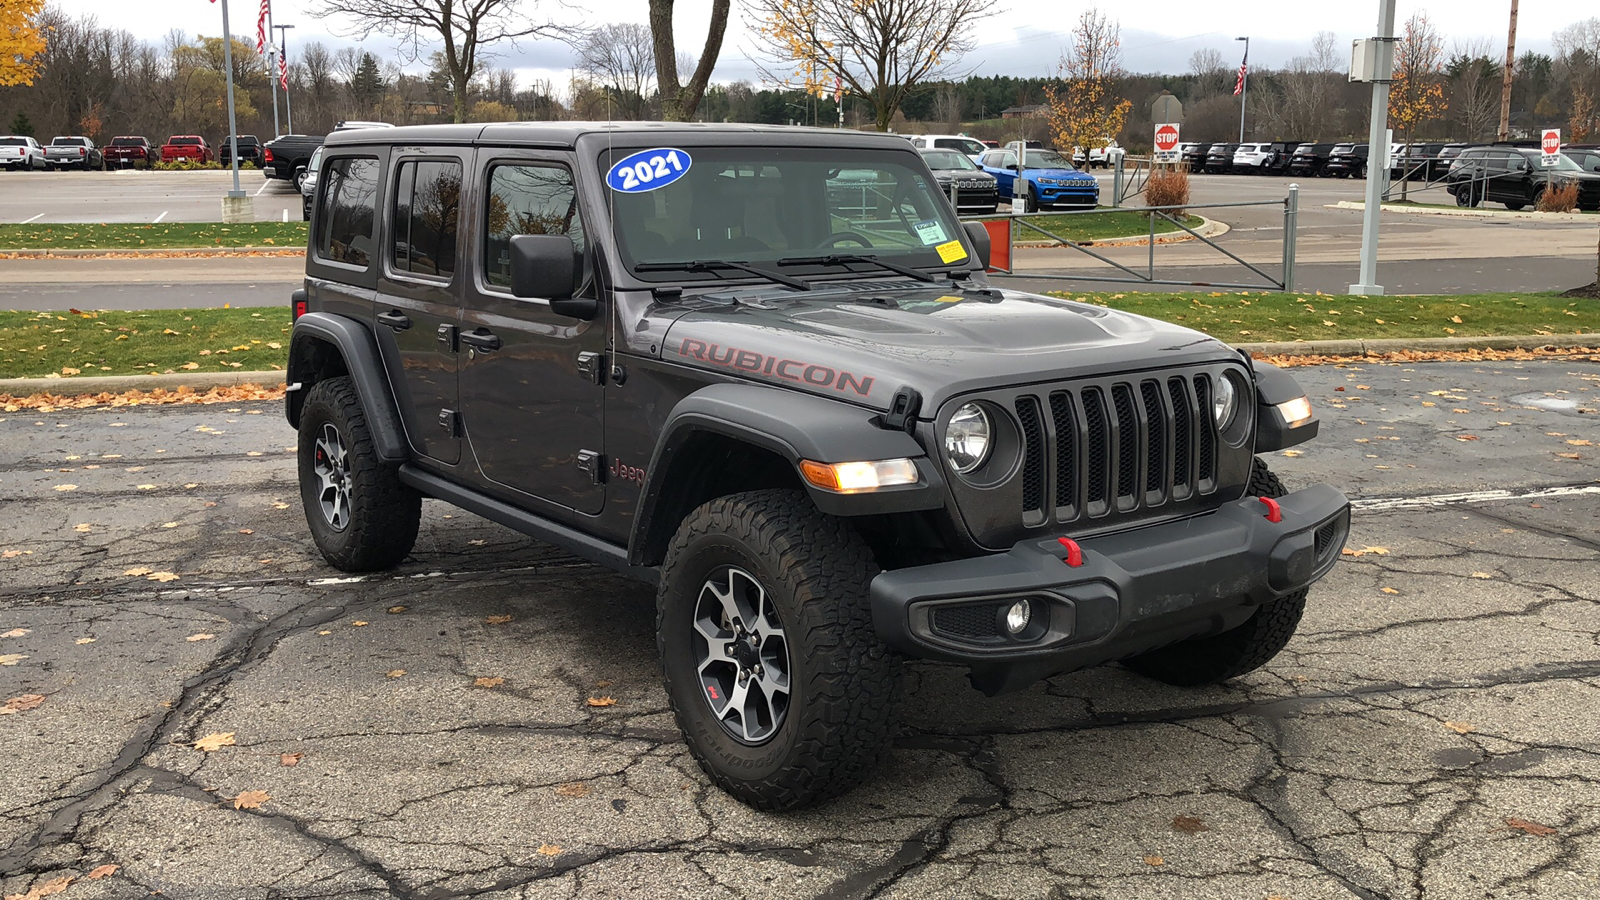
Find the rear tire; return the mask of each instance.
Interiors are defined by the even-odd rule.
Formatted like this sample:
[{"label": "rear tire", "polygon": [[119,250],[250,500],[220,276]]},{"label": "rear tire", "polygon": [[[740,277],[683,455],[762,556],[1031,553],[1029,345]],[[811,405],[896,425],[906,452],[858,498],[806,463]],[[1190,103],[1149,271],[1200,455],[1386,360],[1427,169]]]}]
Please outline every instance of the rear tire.
[{"label": "rear tire", "polygon": [[[1123,664],[1134,672],[1170,685],[1188,687],[1207,685],[1243,675],[1266,664],[1284,648],[1292,637],[1304,613],[1307,591],[1301,590],[1260,607],[1244,624],[1216,635],[1179,642],[1125,660]],[[1245,496],[1280,497],[1287,493],[1280,480],[1260,459],[1252,460],[1252,473]]]},{"label": "rear tire", "polygon": [[342,376],[319,381],[312,387],[304,403],[299,428],[298,471],[301,496],[307,522],[316,546],[329,563],[344,571],[365,572],[391,569],[410,553],[419,531],[421,495],[400,481],[397,466],[380,461],[365,419],[365,412],[350,377]]},{"label": "rear tire", "polygon": [[720,497],[698,508],[680,525],[663,561],[658,596],[658,641],[669,700],[689,748],[710,779],[733,797],[759,810],[787,810],[845,794],[866,778],[888,748],[897,671],[889,650],[875,636],[867,586],[879,570],[866,543],[842,520],[822,515],[800,491],[765,490]]}]

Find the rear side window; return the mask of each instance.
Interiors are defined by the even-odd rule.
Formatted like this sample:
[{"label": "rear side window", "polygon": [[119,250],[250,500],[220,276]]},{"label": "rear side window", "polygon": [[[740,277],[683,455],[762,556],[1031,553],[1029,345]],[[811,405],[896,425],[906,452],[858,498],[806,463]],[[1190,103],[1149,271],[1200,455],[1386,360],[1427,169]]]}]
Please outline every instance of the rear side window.
[{"label": "rear side window", "polygon": [[497,165],[490,171],[485,234],[485,276],[490,285],[503,288],[511,287],[510,240],[515,235],[570,235],[579,254],[585,249],[585,234],[571,174],[566,168],[555,165]]},{"label": "rear side window", "polygon": [[320,205],[318,212],[315,246],[320,257],[327,260],[364,268],[369,265],[373,242],[373,229],[377,191],[378,160],[371,158],[341,158],[330,163],[319,185]]},{"label": "rear side window", "polygon": [[393,267],[395,271],[450,279],[456,270],[457,242],[462,179],[462,167],[458,161],[402,161],[396,177],[395,205],[392,218]]}]

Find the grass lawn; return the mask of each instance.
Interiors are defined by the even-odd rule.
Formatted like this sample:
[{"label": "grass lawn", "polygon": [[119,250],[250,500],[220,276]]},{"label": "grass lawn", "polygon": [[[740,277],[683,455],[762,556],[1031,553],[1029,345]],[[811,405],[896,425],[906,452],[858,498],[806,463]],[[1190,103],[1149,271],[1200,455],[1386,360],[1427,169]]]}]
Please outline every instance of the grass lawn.
[{"label": "grass lawn", "polygon": [[52,373],[64,376],[120,375],[198,371],[268,370],[285,366],[290,328],[289,309],[285,308],[72,312],[32,312],[0,311],[0,378],[41,377]]},{"label": "grass lawn", "polygon": [[96,224],[0,224],[0,250],[81,249],[124,250],[130,249],[253,248],[303,248],[307,242],[307,224],[302,222],[259,222],[234,224],[208,223],[172,223],[150,224],[126,223]]},{"label": "grass lawn", "polygon": [[[1034,226],[1067,239],[1079,242],[1149,235],[1149,214],[1126,210],[1103,210],[1098,212],[1061,215],[1036,215],[1023,220]],[[1045,241],[1050,239],[1025,227],[1018,227],[1017,240],[1022,242]],[[1158,217],[1156,225],[1156,235],[1163,235],[1181,231],[1173,222]],[[1190,215],[1184,219],[1189,228],[1198,228],[1202,223],[1201,217]]]},{"label": "grass lawn", "polygon": [[1600,344],[1600,303],[1540,293],[1369,297],[1267,293],[1186,292],[1169,294],[1052,292],[1056,296],[1098,304],[1186,326],[1232,343],[1308,340],[1449,337],[1595,333]]}]

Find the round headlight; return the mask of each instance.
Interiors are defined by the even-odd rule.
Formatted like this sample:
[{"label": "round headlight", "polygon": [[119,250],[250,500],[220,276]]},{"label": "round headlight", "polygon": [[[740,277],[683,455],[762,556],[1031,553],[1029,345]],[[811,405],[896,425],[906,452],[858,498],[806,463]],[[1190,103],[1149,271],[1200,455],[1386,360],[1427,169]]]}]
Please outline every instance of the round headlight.
[{"label": "round headlight", "polygon": [[1232,422],[1236,413],[1238,404],[1237,389],[1233,380],[1225,375],[1215,380],[1215,387],[1212,398],[1212,409],[1214,420],[1219,431],[1227,429]]},{"label": "round headlight", "polygon": [[946,428],[944,439],[944,448],[949,461],[956,472],[963,475],[973,472],[987,460],[992,447],[992,429],[989,416],[979,404],[969,403],[958,408]]}]

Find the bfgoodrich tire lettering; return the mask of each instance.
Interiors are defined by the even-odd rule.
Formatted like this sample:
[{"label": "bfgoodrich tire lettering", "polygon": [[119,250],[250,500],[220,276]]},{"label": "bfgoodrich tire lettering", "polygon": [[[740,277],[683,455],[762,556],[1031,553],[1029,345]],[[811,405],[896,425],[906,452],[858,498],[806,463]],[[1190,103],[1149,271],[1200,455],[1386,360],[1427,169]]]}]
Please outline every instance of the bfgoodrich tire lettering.
[{"label": "bfgoodrich tire lettering", "polygon": [[[762,810],[790,809],[838,796],[862,782],[887,749],[896,672],[888,649],[875,637],[866,588],[878,569],[863,540],[840,520],[822,515],[797,491],[758,491],[727,496],[707,503],[684,520],[666,553],[658,593],[658,640],[669,698],[685,739],[702,768],[717,785],[742,802]],[[787,707],[776,728],[757,743],[738,739],[723,723],[706,695],[699,667],[706,638],[695,626],[696,609],[706,585],[730,571],[739,571],[758,581],[781,621],[789,664]]]},{"label": "bfgoodrich tire lettering", "polygon": [[[1220,634],[1181,642],[1124,660],[1124,665],[1142,675],[1176,686],[1198,686],[1226,680],[1252,671],[1266,664],[1284,648],[1292,637],[1304,612],[1307,592],[1302,590],[1260,607],[1244,624]],[[1254,459],[1246,496],[1282,497],[1286,492],[1281,482],[1259,459]]]},{"label": "bfgoodrich tire lettering", "polygon": [[390,569],[411,552],[419,529],[421,496],[399,480],[397,467],[379,461],[355,387],[347,376],[317,382],[306,397],[299,428],[298,471],[302,502],[313,539],[326,561],[342,570],[357,572]]}]

